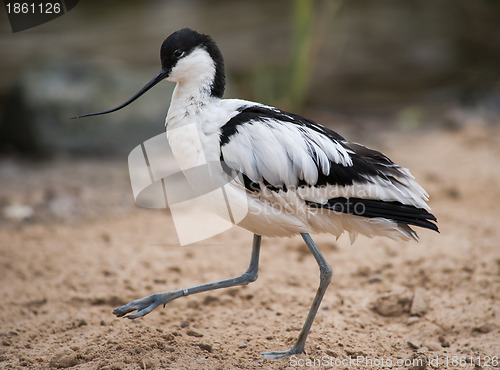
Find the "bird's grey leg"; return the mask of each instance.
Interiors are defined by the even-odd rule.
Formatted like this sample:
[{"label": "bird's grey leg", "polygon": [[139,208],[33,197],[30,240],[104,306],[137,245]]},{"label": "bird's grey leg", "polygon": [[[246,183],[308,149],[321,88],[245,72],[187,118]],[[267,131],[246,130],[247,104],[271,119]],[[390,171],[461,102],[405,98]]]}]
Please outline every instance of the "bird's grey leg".
[{"label": "bird's grey leg", "polygon": [[303,327],[294,345],[289,350],[285,351],[262,352],[265,358],[277,359],[294,354],[298,354],[303,353],[306,340],[315,317],[323,297],[332,278],[332,270],[313,241],[309,234],[305,233],[301,233],[302,237],[319,265],[320,271],[320,284],[305,322]]},{"label": "bird's grey leg", "polygon": [[[165,305],[172,300],[185,296],[217,289],[225,288],[240,285],[245,285],[255,281],[258,276],[258,268],[260,248],[261,239],[261,235],[254,235],[253,242],[251,261],[249,266],[245,273],[235,278],[228,279],[187,288],[168,292],[156,293],[144,298],[136,300],[114,310],[112,313],[119,317],[125,316],[126,318],[133,319],[144,316],[149,313],[161,304]],[[127,315],[131,311],[137,311],[136,313]]]}]

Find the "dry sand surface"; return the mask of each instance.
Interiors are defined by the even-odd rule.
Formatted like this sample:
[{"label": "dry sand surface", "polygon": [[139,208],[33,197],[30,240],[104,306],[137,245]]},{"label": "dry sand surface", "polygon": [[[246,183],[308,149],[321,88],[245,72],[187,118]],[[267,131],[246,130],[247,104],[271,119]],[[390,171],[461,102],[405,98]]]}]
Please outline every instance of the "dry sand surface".
[{"label": "dry sand surface", "polygon": [[[201,369],[256,368],[282,369],[310,363],[344,369],[373,368],[377,361],[394,362],[392,368],[480,368],[495,364],[493,356],[500,356],[500,226],[500,129],[475,125],[455,131],[436,131],[387,134],[387,138],[369,143],[409,169],[430,194],[433,213],[438,217],[441,234],[419,229],[420,242],[399,243],[381,238],[369,239],[361,236],[352,247],[347,237],[315,236],[315,240],[334,270],[333,278],[306,344],[307,355],[260,362],[260,351],[289,349],[297,337],[319,283],[319,269],[301,239],[263,239],[259,279],[250,285],[180,298],[136,321],[115,318],[110,312],[116,307],[158,291],[172,290],[239,275],[249,263],[252,235],[238,227],[196,245],[176,247],[172,219],[167,211],[140,209],[133,204],[125,160],[81,160],[63,159],[40,163],[6,160],[0,162],[2,224],[0,230],[0,368],[150,369],[157,368]],[[451,362],[462,357],[462,364]],[[407,359],[406,366],[396,363]]]}]

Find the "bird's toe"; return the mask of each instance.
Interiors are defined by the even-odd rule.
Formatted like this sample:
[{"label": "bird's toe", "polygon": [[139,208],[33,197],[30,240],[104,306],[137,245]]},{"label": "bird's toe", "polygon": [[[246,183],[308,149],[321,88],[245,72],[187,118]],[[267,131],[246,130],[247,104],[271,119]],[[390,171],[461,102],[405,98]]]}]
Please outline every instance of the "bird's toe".
[{"label": "bird's toe", "polygon": [[[115,309],[112,313],[118,317],[125,317],[131,319],[133,319],[144,316],[152,311],[161,304],[161,300],[159,300],[157,294],[154,294],[147,297],[135,300],[125,305]],[[135,314],[126,315],[133,311],[137,311]]]},{"label": "bird's toe", "polygon": [[128,304],[115,309],[114,309],[112,313],[116,316],[119,317],[121,317],[134,310],[133,308],[129,308],[129,304]]},{"label": "bird's toe", "polygon": [[261,352],[261,354],[265,357],[263,358],[274,359],[278,359],[292,355],[296,354],[305,353],[304,350],[298,350],[292,347],[291,349],[284,351],[277,351]]}]

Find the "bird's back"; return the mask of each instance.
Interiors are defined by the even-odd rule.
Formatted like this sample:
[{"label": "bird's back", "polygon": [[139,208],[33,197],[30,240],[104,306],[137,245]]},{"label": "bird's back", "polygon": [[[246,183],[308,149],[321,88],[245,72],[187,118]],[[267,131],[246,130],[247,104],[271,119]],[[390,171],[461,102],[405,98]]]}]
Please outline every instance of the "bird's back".
[{"label": "bird's back", "polygon": [[397,239],[416,238],[416,234],[408,225],[413,225],[437,230],[434,216],[428,212],[428,194],[414,179],[408,170],[397,165],[382,153],[348,141],[338,134],[329,129],[303,117],[263,105],[244,102],[233,116],[220,127],[220,160],[226,171],[237,171],[240,175],[240,183],[233,185],[245,190],[250,205],[248,220],[241,225],[254,232],[269,236],[287,236],[305,232],[328,232],[338,236],[345,230],[355,235],[358,231],[368,236],[382,235]]}]

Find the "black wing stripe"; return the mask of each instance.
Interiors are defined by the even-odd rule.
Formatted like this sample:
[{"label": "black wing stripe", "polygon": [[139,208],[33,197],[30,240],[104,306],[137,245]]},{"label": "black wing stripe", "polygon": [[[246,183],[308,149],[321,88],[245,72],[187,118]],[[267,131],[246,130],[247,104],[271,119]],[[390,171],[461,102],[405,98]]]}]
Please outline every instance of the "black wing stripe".
[{"label": "black wing stripe", "polygon": [[263,106],[256,105],[254,106],[243,106],[239,108],[240,113],[230,119],[227,123],[222,126],[221,131],[220,143],[222,147],[230,141],[230,137],[238,132],[238,127],[246,124],[250,124],[254,121],[261,121],[264,119],[272,119],[307,127],[313,130],[325,135],[331,139],[337,141],[342,141],[346,140],[342,136],[331,130],[315,122],[295,114],[282,111],[278,109],[274,109]]},{"label": "black wing stripe", "polygon": [[[239,109],[239,113],[233,117],[225,124],[221,128],[220,142],[221,152],[224,145],[228,144],[232,136],[237,134],[239,128],[245,125],[257,124],[267,119],[275,120],[293,124],[300,127],[306,127],[328,137],[331,140],[349,150],[352,151],[343,137],[335,132],[315,122],[298,115],[271,108],[260,106],[243,106]],[[328,175],[324,174],[318,160],[313,148],[310,148],[310,154],[316,166],[318,173],[318,181],[314,184],[309,184],[302,180],[299,180],[299,186],[321,186],[332,185],[347,186],[355,183],[368,183],[367,176],[375,177],[384,174],[379,169],[360,155],[355,152],[350,155],[354,165],[348,167],[329,161],[330,170]],[[269,188],[273,191],[283,189],[290,184],[270,184]],[[372,151],[369,153],[375,153],[386,158],[379,152]],[[259,179],[249,179],[249,182],[259,181]],[[387,159],[389,163],[393,164],[391,161]],[[358,145],[361,148],[368,149]]]},{"label": "black wing stripe", "polygon": [[418,208],[410,205],[406,205],[399,202],[389,202],[378,200],[354,198],[339,198],[331,198],[327,203],[323,204],[306,201],[307,205],[313,208],[324,208],[338,212],[370,218],[384,218],[408,225],[413,225],[433,230],[439,232],[437,225],[433,223],[437,221],[436,217],[424,209]]}]

